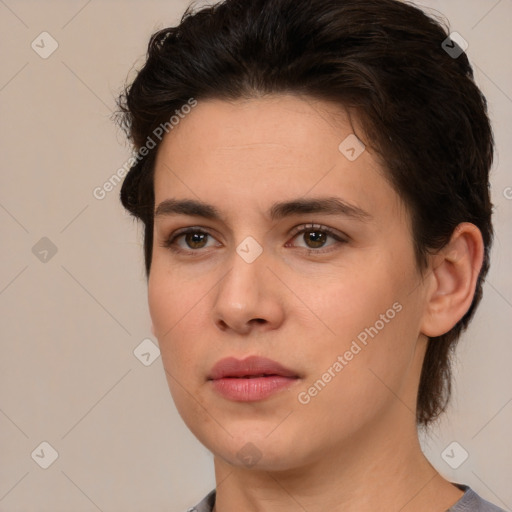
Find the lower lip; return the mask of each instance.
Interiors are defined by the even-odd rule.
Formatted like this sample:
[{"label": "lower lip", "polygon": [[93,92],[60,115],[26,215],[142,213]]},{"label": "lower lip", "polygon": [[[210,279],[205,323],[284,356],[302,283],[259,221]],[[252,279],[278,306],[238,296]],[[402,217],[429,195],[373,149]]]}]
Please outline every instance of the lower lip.
[{"label": "lower lip", "polygon": [[235,401],[245,402],[262,400],[290,386],[299,379],[275,375],[275,376],[248,378],[223,378],[211,381],[213,386],[216,391],[226,398]]}]

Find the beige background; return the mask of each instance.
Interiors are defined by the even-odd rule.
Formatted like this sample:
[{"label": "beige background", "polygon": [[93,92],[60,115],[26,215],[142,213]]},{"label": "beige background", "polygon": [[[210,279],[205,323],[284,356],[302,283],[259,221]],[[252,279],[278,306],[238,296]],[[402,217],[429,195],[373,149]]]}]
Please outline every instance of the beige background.
[{"label": "beige background", "polygon": [[[0,200],[1,251],[0,282],[1,332],[0,387],[0,511],[124,511],[184,511],[214,487],[212,456],[188,431],[177,414],[168,391],[160,357],[147,367],[132,353],[144,339],[151,338],[141,246],[141,231],[124,213],[118,201],[119,185],[101,201],[92,195],[129,157],[129,149],[110,119],[115,97],[134,63],[141,64],[149,35],[157,29],[176,23],[188,2],[184,0],[122,1],[44,1],[0,0],[0,105],[1,175]],[[492,179],[496,234],[492,266],[483,301],[476,318],[459,347],[455,394],[449,415],[423,444],[430,461],[449,479],[471,485],[478,492],[507,510],[512,510],[512,437],[512,394],[510,326],[512,311],[512,187],[512,73],[510,64],[512,0],[428,0],[422,4],[440,10],[469,44],[468,53],[475,66],[477,80],[489,100],[498,149]],[[452,469],[440,454],[455,440],[470,454],[457,469]],[[30,45],[35,40],[39,53],[52,48],[48,36],[37,37],[45,30],[58,42],[58,49],[45,60]],[[46,470],[38,465],[50,461],[52,451],[41,442],[48,442],[59,456]],[[58,251],[53,255],[47,241],[38,242],[46,236]],[[453,456],[462,456],[457,445]]]}]

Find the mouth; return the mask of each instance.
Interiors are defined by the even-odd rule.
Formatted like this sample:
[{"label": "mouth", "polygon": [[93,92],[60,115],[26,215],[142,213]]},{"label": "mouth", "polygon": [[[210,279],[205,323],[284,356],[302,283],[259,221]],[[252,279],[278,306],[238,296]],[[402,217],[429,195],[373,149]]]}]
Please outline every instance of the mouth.
[{"label": "mouth", "polygon": [[272,360],[256,356],[251,356],[242,360],[232,357],[223,359],[217,362],[212,369],[208,378],[215,391],[229,400],[242,402],[257,401],[263,400],[280,391],[288,388],[302,378],[298,373]]},{"label": "mouth", "polygon": [[277,374],[259,374],[257,375],[253,375],[233,376],[226,376],[223,378],[232,378],[237,379],[235,378],[241,379],[239,378],[245,379],[258,378],[262,377],[281,376]]},{"label": "mouth", "polygon": [[294,371],[285,367],[279,363],[270,359],[257,356],[251,356],[241,360],[231,357],[226,358],[219,361],[214,365],[207,380],[216,380],[224,378],[257,378],[278,376],[292,378],[299,378],[299,375]]}]

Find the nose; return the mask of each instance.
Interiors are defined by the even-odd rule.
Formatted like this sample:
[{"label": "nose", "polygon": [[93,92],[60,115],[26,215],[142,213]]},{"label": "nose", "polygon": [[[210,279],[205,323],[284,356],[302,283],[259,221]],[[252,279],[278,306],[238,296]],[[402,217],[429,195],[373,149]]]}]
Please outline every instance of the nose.
[{"label": "nose", "polygon": [[246,262],[235,252],[230,260],[230,269],[221,280],[216,290],[213,309],[214,321],[217,327],[224,332],[232,331],[245,336],[254,330],[267,331],[278,328],[283,323],[285,312],[285,305],[283,300],[285,295],[282,285],[268,265],[269,263],[264,253],[251,263]]}]

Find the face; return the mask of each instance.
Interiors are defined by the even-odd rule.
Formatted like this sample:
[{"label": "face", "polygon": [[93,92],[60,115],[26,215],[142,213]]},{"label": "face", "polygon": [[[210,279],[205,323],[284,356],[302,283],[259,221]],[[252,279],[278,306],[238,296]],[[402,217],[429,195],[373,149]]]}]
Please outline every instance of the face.
[{"label": "face", "polygon": [[230,464],[241,466],[251,457],[261,468],[290,469],[313,462],[319,457],[344,450],[356,439],[377,439],[386,425],[414,424],[415,395],[424,351],[424,336],[419,333],[426,295],[415,263],[409,215],[384,176],[384,170],[368,144],[363,151],[356,141],[357,123],[336,105],[292,96],[282,95],[232,102],[214,100],[201,102],[162,141],[155,168],[155,233],[149,285],[150,311],[170,390],[182,418],[199,440],[216,455]]}]

